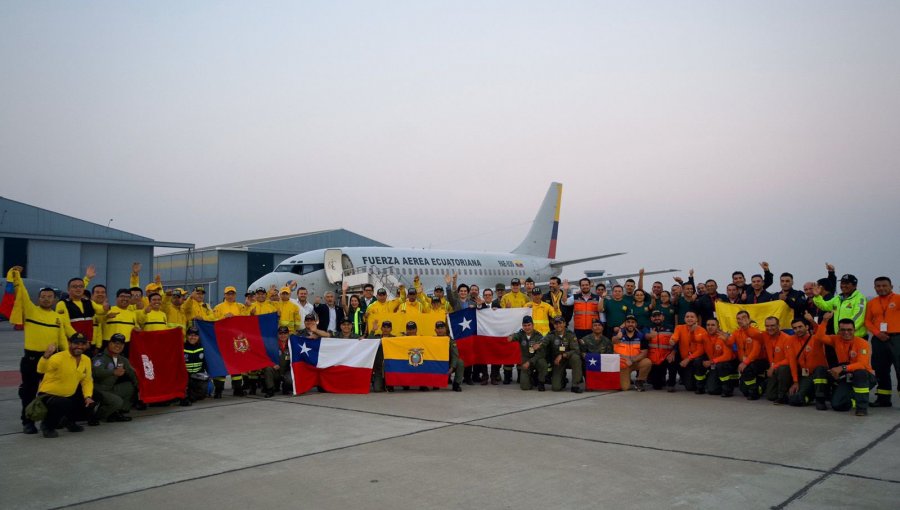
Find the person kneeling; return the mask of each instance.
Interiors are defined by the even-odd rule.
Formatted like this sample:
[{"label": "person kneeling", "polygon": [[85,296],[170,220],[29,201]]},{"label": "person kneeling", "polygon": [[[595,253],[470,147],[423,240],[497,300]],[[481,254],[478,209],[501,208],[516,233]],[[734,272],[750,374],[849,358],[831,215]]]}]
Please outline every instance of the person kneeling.
[{"label": "person kneeling", "polygon": [[631,386],[631,372],[638,371],[635,383],[635,389],[640,392],[645,391],[645,383],[653,364],[647,356],[649,351],[649,343],[644,334],[637,330],[637,323],[635,315],[628,315],[622,327],[612,339],[615,352],[620,354],[620,380],[622,391],[628,391]]},{"label": "person kneeling", "polygon": [[[72,432],[81,432],[84,428],[75,422],[79,409],[85,407],[89,408],[93,406],[93,383],[90,362],[82,355],[88,344],[86,337],[78,332],[69,338],[67,351],[56,352],[56,344],[49,345],[37,365],[37,373],[44,374],[38,389],[38,396],[47,408],[47,413],[41,423],[41,427],[44,437],[49,438],[59,437],[56,428],[63,418],[67,419],[66,429]],[[77,390],[81,386],[81,397]]]},{"label": "person kneeling", "polygon": [[125,339],[124,335],[117,333],[112,335],[107,345],[106,351],[96,356],[93,361],[93,377],[96,394],[100,403],[95,416],[88,424],[96,424],[100,420],[105,420],[109,422],[127,422],[133,419],[126,414],[130,411],[132,402],[137,392],[137,376],[130,363],[122,353],[125,346]]}]

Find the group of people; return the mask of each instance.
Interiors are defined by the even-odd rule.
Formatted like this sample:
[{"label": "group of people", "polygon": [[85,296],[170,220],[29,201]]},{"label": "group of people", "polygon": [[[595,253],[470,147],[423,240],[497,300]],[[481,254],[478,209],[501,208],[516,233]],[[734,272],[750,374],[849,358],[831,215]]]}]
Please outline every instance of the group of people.
[{"label": "group of people", "polygon": [[[887,276],[874,280],[876,297],[866,301],[854,276],[846,273],[838,280],[833,266],[826,264],[827,276],[796,290],[790,273],[780,274],[780,293],[767,292],[775,278],[764,261],[761,274],[752,274],[749,285],[743,272],[735,271],[723,295],[714,279],[696,283],[692,270],[667,291],[659,280],[644,291],[643,274],[611,288],[581,278],[577,291],[569,293],[570,282],[551,277],[546,293],[529,278],[483,289],[457,282],[457,275],[445,275],[445,286],[436,286],[429,297],[417,277],[409,288],[400,287],[394,299],[388,299],[387,291],[367,284],[358,295],[343,287],[340,302],[334,292],[324,293],[322,302],[311,303],[306,288],[250,289],[239,302],[235,286],[225,287],[222,302],[211,307],[201,286],[187,294],[182,288],[164,289],[158,278],[141,289],[139,264],[132,265],[131,288],[117,290],[111,306],[104,285],[93,285],[89,298],[85,290],[95,275],[93,267],[67,283],[67,295],[61,300],[53,289],[41,289],[35,305],[21,281],[21,266],[10,269],[6,278],[15,285],[17,306],[21,306],[25,340],[20,393],[24,433],[39,432],[27,409],[38,396],[47,409],[40,426],[45,437],[55,437],[57,428],[80,431],[77,421],[130,421],[129,409],[143,408],[134,371],[127,359],[131,332],[181,328],[185,333],[184,354],[189,380],[181,406],[207,397],[222,398],[226,378],[209,379],[195,319],[212,321],[240,315],[278,314],[279,363],[259,371],[230,375],[233,395],[290,393],[292,386],[288,342],[291,334],[305,337],[376,338],[395,335],[391,321],[379,319],[383,314],[416,310],[448,313],[466,308],[530,308],[521,328],[507,339],[520,345],[521,359],[519,365],[466,366],[451,338],[449,378],[454,391],[462,391],[462,385],[512,384],[514,367],[520,389],[544,391],[548,383],[553,391],[582,392],[584,362],[586,353],[619,354],[621,389],[674,391],[678,382],[690,391],[732,397],[736,388],[750,401],[765,397],[777,404],[814,405],[818,409],[851,410],[865,416],[869,407],[891,407],[891,367],[900,372],[900,300]],[[746,311],[737,312],[738,329],[728,334],[719,327],[716,302],[749,305],[781,300],[794,312],[790,330],[783,330],[777,317],[769,317],[760,330]],[[393,391],[384,381],[384,356],[380,348],[373,367],[373,391]],[[446,321],[434,324],[437,336],[450,336]],[[417,335],[417,323],[409,321],[403,334]],[[869,404],[870,387],[876,387],[876,400]]]}]

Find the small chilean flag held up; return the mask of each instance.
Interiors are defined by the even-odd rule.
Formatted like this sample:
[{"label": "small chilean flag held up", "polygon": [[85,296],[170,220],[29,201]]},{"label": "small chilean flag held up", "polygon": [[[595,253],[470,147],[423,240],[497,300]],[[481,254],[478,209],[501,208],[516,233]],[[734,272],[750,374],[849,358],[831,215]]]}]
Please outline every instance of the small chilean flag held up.
[{"label": "small chilean flag held up", "polygon": [[317,386],[330,393],[343,393],[364,394],[369,392],[373,366],[380,343],[379,339],[357,339],[309,338],[292,336],[289,343],[294,387],[294,394],[302,394]]},{"label": "small chilean flag held up", "polygon": [[523,317],[531,314],[531,308],[485,309],[479,310],[468,308],[452,313],[448,316],[452,334],[457,343],[461,358],[466,366],[478,364],[498,364],[515,365],[521,362],[519,345],[508,341],[508,337],[520,329]]},{"label": "small chilean flag held up", "polygon": [[617,354],[605,354],[587,353],[585,356],[585,389],[590,390],[621,390],[620,375],[620,356]]},{"label": "small chilean flag held up", "polygon": [[278,364],[278,342],[277,338],[278,314],[274,313],[256,316],[236,316],[219,320],[214,322],[198,320],[194,321],[199,329],[209,375],[218,377],[258,370]]},{"label": "small chilean flag held up", "polygon": [[448,383],[449,361],[449,337],[405,336],[403,337],[386,337],[381,340],[384,356],[385,384],[389,386],[413,386],[446,387]]}]

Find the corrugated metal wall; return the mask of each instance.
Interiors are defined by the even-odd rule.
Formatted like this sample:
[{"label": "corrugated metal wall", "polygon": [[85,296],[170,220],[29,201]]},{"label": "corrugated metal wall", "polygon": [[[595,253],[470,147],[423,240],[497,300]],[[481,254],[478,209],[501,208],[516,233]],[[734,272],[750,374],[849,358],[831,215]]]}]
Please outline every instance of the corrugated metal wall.
[{"label": "corrugated metal wall", "polygon": [[85,267],[81,266],[81,244],[72,242],[37,240],[30,240],[28,244],[27,253],[28,260],[27,265],[28,277],[45,281],[61,290],[65,289],[66,282],[73,277],[83,276]]}]

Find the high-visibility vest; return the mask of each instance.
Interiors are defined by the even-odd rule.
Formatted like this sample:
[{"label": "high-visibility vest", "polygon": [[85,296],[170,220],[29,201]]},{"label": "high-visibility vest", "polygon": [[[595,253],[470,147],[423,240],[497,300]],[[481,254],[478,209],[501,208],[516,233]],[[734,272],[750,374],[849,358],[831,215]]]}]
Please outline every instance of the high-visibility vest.
[{"label": "high-visibility vest", "polygon": [[574,301],[573,326],[575,330],[586,330],[591,329],[593,320],[599,318],[599,312],[598,308],[599,302],[596,295],[590,294],[588,300],[582,299],[583,294],[576,294]]},{"label": "high-visibility vest", "polygon": [[633,357],[639,355],[641,350],[640,346],[641,342],[638,337],[631,339],[624,337],[616,344],[614,344],[614,351],[621,355],[620,360],[620,367],[625,368],[630,364],[625,360],[625,356]]},{"label": "high-visibility vest", "polygon": [[669,343],[672,333],[670,332],[658,332],[655,338],[649,340],[649,346],[648,357],[654,365],[659,365],[664,362],[666,357],[671,353],[674,347]]}]

